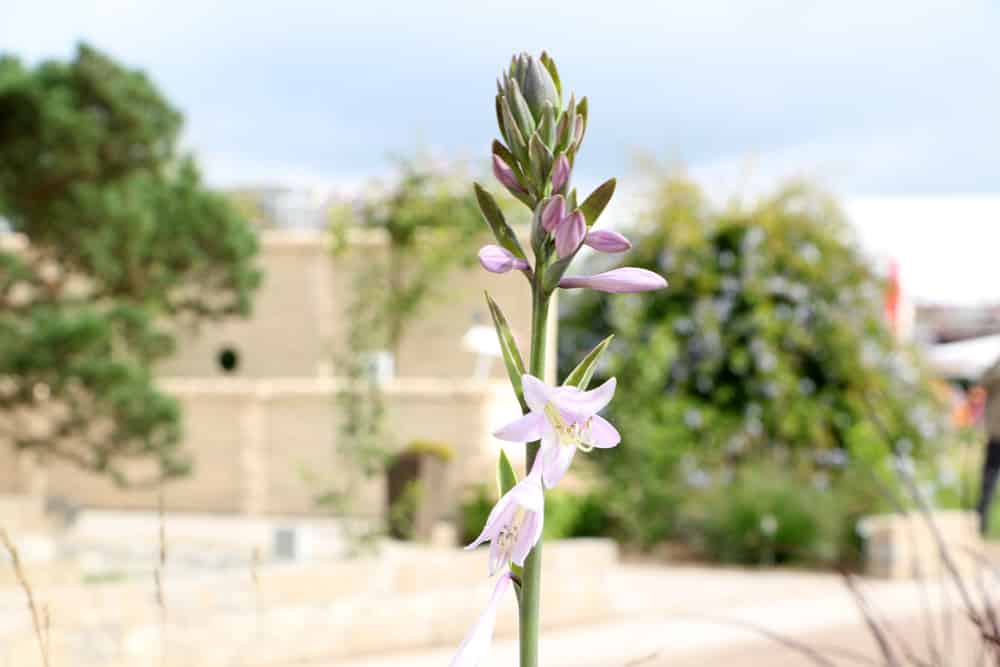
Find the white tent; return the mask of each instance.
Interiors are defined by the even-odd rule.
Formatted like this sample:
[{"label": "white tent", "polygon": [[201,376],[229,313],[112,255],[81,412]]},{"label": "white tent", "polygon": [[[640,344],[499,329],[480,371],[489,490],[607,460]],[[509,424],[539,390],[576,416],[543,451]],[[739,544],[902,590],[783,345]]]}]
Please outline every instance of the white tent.
[{"label": "white tent", "polygon": [[1000,358],[1000,334],[969,339],[955,342],[933,345],[928,350],[928,358],[936,371],[941,376],[949,379],[979,381]]}]

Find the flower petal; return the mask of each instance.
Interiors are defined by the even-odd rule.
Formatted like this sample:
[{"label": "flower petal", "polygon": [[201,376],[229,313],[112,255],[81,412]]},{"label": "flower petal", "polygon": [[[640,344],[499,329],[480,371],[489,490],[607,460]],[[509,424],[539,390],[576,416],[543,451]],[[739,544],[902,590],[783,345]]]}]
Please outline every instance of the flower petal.
[{"label": "flower petal", "polygon": [[612,424],[599,415],[595,415],[590,418],[589,427],[587,434],[587,445],[598,448],[609,448],[617,446],[621,442],[621,437],[618,431]]},{"label": "flower petal", "polygon": [[586,222],[581,211],[577,210],[568,216],[558,224],[555,230],[555,244],[557,253],[560,259],[570,256],[579,248],[586,234]]},{"label": "flower petal", "polygon": [[502,528],[509,522],[515,508],[514,498],[511,495],[511,491],[501,497],[491,511],[479,536],[471,543],[465,547],[465,550],[470,550],[475,548],[484,542],[493,540],[499,533]]},{"label": "flower petal", "polygon": [[546,404],[550,401],[552,396],[556,389],[546,384],[541,380],[530,374],[524,374],[522,377],[522,385],[525,401],[533,413],[534,412],[543,413]]},{"label": "flower petal", "polygon": [[566,201],[561,195],[557,195],[550,199],[543,209],[541,215],[541,224],[546,231],[550,232],[562,221],[565,216],[566,206]]},{"label": "flower petal", "polygon": [[505,273],[514,269],[523,270],[527,269],[529,266],[527,262],[516,257],[506,249],[494,244],[490,244],[482,247],[479,252],[478,256],[481,266],[486,270],[493,273]]},{"label": "flower petal", "polygon": [[608,230],[596,230],[588,233],[584,241],[586,245],[600,252],[609,253],[618,253],[625,252],[631,248],[631,243],[627,238],[616,232]]},{"label": "flower petal", "polygon": [[456,654],[450,663],[450,667],[476,667],[480,664],[491,644],[499,604],[510,585],[511,580],[509,572],[500,576],[489,602],[478,620],[469,633],[463,640]]},{"label": "flower petal", "polygon": [[521,507],[531,512],[542,513],[544,510],[544,493],[537,475],[529,475],[515,485],[506,495],[510,496],[512,502]]},{"label": "flower petal", "polygon": [[655,290],[667,287],[667,281],[657,274],[644,269],[633,267],[625,267],[589,276],[573,276],[561,278],[558,286],[565,289],[588,288],[611,293],[629,293]]},{"label": "flower petal", "polygon": [[525,559],[530,552],[532,548],[536,545],[541,534],[539,527],[541,523],[541,513],[529,512],[525,518],[521,526],[517,541],[514,546],[511,553],[511,562],[519,566],[523,566]]},{"label": "flower petal", "polygon": [[500,546],[497,540],[491,541],[489,556],[489,576],[492,577],[504,564]]},{"label": "flower petal", "polygon": [[534,412],[529,412],[528,414],[521,417],[506,425],[495,432],[494,436],[502,440],[513,442],[532,442],[541,438],[541,429],[544,418],[541,414]]},{"label": "flower petal", "polygon": [[578,420],[582,421],[595,414],[608,405],[614,396],[616,385],[616,378],[611,378],[600,386],[592,390],[584,392],[574,387],[560,387],[558,393],[552,399],[559,409],[573,416]]},{"label": "flower petal", "polygon": [[551,488],[558,484],[568,470],[571,464],[577,448],[574,446],[555,445],[549,448],[543,471],[543,477],[546,488]]}]

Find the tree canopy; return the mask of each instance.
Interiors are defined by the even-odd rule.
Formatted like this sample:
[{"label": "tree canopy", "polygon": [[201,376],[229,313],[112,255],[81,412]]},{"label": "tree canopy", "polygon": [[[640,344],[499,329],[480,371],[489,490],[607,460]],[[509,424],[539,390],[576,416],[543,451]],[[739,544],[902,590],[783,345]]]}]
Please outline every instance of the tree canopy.
[{"label": "tree canopy", "polygon": [[203,185],[194,161],[176,148],[183,119],[142,72],[126,68],[93,48],[81,44],[70,62],[48,61],[30,67],[12,55],[0,56],[0,214],[14,234],[0,241],[0,443],[65,459],[126,482],[125,465],[131,459],[156,460],[162,475],[180,474],[188,464],[178,454],[180,433],[178,404],[154,386],[151,372],[155,363],[171,353],[176,327],[248,313],[253,291],[261,278],[253,262],[258,244],[250,227],[221,196]]}]

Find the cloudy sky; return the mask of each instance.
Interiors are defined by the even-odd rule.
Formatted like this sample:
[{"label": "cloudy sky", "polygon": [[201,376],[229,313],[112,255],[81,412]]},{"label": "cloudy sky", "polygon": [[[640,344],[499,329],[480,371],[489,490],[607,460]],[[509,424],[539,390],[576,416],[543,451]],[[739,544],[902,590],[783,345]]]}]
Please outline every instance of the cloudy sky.
[{"label": "cloudy sky", "polygon": [[0,26],[0,47],[31,59],[68,56],[81,38],[125,61],[146,69],[187,116],[186,143],[201,156],[210,180],[222,184],[267,181],[322,183],[362,179],[385,169],[388,155],[426,146],[447,155],[474,157],[484,154],[493,134],[492,81],[513,50],[547,48],[555,55],[568,85],[591,98],[592,122],[581,166],[585,176],[627,172],[635,152],[642,149],[668,161],[682,161],[721,188],[740,188],[748,178],[764,182],[788,174],[807,175],[844,194],[925,194],[997,192],[1000,170],[1000,5],[992,0],[721,0],[528,2],[344,0],[229,1],[181,0],[5,0]]},{"label": "cloudy sky", "polygon": [[1000,192],[1000,5],[992,0],[578,0],[571,2],[454,0],[239,0],[0,0],[0,47],[31,60],[69,56],[77,40],[85,40],[132,65],[145,68],[187,117],[185,144],[198,154],[210,181],[217,184],[355,185],[387,171],[389,156],[426,148],[448,157],[483,159],[493,134],[494,78],[514,50],[551,50],[569,87],[591,98],[591,125],[576,176],[583,185],[615,173],[627,184],[642,181],[632,164],[638,150],[687,166],[712,192],[724,195],[764,189],[785,176],[805,176],[844,196],[868,243],[884,256],[896,256],[923,298],[967,301],[999,298],[1000,263],[989,259],[1000,247],[1000,199],[983,198]]}]

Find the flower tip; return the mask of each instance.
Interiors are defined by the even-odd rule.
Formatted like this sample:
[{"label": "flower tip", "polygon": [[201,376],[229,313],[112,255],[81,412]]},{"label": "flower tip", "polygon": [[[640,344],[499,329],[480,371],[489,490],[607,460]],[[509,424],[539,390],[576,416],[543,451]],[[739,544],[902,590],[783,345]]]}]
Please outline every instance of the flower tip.
[{"label": "flower tip", "polygon": [[616,232],[608,230],[596,230],[588,233],[584,242],[592,248],[600,252],[609,253],[620,253],[628,251],[632,247],[630,241],[622,235]]},{"label": "flower tip", "polygon": [[489,272],[501,274],[515,269],[520,270],[524,270],[528,268],[528,263],[524,260],[517,258],[509,251],[497,245],[490,244],[482,247],[478,254],[479,261],[482,267]]}]

